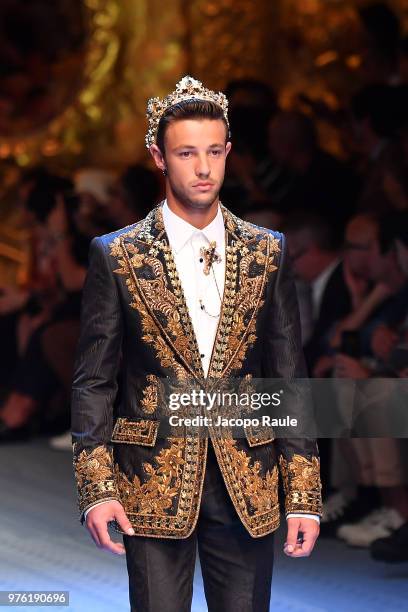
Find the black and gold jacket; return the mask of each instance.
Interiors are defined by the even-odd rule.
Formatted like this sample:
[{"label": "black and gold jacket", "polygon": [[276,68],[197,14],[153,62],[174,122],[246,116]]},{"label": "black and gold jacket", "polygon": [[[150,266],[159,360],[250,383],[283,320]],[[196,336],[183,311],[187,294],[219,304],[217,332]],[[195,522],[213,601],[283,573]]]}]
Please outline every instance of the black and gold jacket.
[{"label": "black and gold jacket", "polygon": [[[89,268],[83,294],[80,337],[72,387],[72,424],[74,465],[81,521],[85,510],[101,500],[117,500],[121,502],[137,535],[171,538],[187,538],[197,523],[206,462],[208,440],[200,435],[160,437],[157,409],[161,379],[196,379],[198,384],[210,379],[292,378],[307,377],[301,345],[297,299],[283,235],[242,221],[221,204],[226,234],[225,285],[220,317],[207,378],[204,377],[199,350],[163,221],[161,202],[142,221],[91,241]],[[321,492],[318,449],[314,439],[282,439],[245,429],[246,437],[239,438],[212,436],[212,442],[227,489],[238,514],[251,536],[259,537],[274,531],[279,525],[278,482],[279,470],[283,479],[286,512],[321,514]]]}]

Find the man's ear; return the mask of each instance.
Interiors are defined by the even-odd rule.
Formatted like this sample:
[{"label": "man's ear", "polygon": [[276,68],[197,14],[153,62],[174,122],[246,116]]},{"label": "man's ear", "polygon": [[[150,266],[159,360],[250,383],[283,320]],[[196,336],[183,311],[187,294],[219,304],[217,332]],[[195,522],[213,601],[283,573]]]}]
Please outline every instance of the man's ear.
[{"label": "man's ear", "polygon": [[161,151],[159,147],[155,144],[154,144],[150,146],[149,150],[153,158],[158,169],[162,171],[166,170],[166,165],[165,160]]},{"label": "man's ear", "polygon": [[227,157],[232,147],[232,144],[229,140],[226,144],[226,157]]}]

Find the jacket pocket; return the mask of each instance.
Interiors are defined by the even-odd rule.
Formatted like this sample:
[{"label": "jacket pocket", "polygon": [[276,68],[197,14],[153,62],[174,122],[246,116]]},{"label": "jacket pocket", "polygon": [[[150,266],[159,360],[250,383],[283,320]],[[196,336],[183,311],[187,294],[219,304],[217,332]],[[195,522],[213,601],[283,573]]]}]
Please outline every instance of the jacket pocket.
[{"label": "jacket pocket", "polygon": [[159,426],[159,421],[140,418],[119,417],[115,423],[111,438],[112,443],[113,442],[133,444],[152,447],[155,445]]},{"label": "jacket pocket", "polygon": [[273,429],[270,427],[258,427],[260,428],[250,426],[244,428],[246,438],[248,443],[250,447],[261,446],[259,445],[267,444],[271,442],[275,439]]}]

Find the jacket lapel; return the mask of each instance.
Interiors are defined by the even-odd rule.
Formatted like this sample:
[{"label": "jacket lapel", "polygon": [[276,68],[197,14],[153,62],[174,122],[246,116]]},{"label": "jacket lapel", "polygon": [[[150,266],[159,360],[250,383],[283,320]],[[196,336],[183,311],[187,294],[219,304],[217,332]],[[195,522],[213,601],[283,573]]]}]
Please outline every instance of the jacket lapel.
[{"label": "jacket lapel", "polygon": [[213,348],[208,375],[208,379],[218,379],[228,374],[234,369],[239,369],[242,364],[248,345],[255,340],[254,327],[257,312],[261,304],[261,298],[265,285],[269,259],[269,239],[260,239],[260,232],[255,228],[237,217],[222,205],[226,235],[226,259],[224,291],[220,319]]},{"label": "jacket lapel", "polygon": [[146,308],[160,330],[165,340],[169,345],[191,375],[201,382],[204,378],[204,374],[197,341],[168,238],[164,227],[162,213],[162,203],[159,203],[146,217],[136,235],[125,235],[121,240],[121,246],[134,282]]}]

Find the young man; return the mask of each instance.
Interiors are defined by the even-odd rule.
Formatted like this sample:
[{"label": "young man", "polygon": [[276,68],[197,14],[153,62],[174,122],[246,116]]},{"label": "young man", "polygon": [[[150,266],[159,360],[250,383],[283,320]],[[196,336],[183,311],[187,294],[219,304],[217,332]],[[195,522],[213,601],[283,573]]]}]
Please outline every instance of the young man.
[{"label": "young man", "polygon": [[[184,612],[190,610],[197,543],[209,611],[265,612],[269,610],[273,557],[273,533],[279,525],[278,468],[283,476],[288,530],[285,552],[291,557],[309,556],[318,534],[321,499],[318,450],[314,439],[277,439],[248,432],[241,438],[210,436],[160,437],[158,414],[162,379],[193,380],[205,386],[209,379],[306,377],[301,347],[298,308],[283,235],[243,222],[219,202],[218,194],[223,181],[226,158],[230,150],[226,96],[205,89],[200,82],[185,76],[169,96],[148,102],[149,131],[145,140],[157,165],[166,176],[166,200],[155,207],[142,222],[93,240],[83,300],[82,329],[73,383],[72,418],[75,469],[81,516],[97,545],[116,554],[127,553],[131,610],[157,612]],[[107,529],[111,521],[123,535],[124,546],[111,540]]]}]

